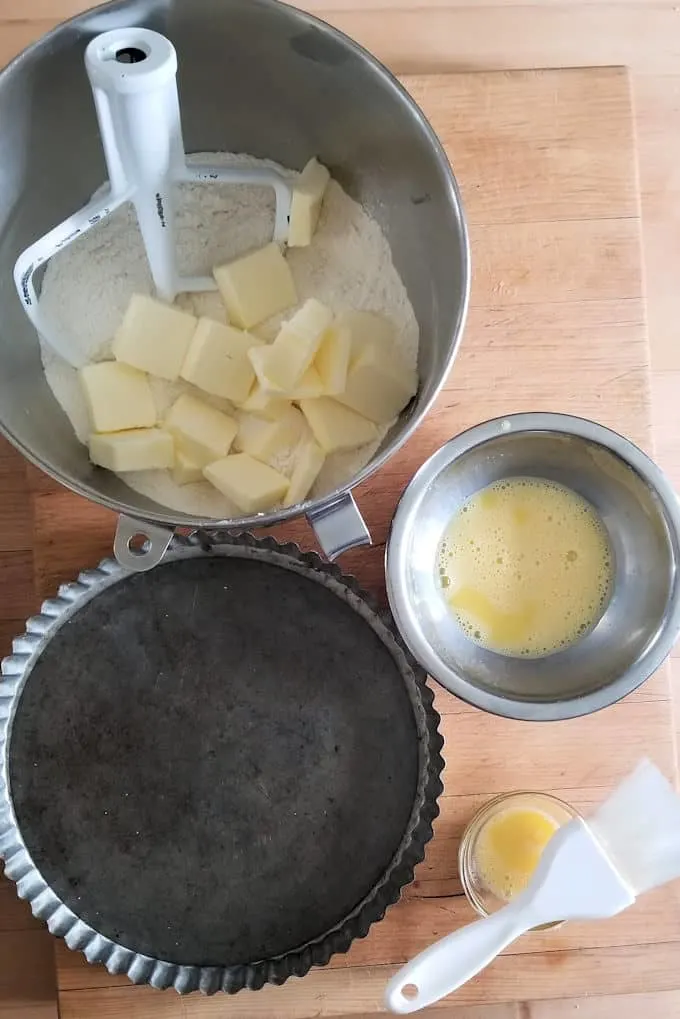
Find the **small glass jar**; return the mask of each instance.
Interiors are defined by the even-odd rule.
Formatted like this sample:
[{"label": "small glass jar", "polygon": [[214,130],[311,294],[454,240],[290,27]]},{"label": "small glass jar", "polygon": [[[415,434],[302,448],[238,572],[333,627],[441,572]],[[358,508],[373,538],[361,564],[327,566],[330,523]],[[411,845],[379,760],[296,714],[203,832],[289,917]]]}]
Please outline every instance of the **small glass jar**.
[{"label": "small glass jar", "polygon": [[[578,812],[568,804],[547,793],[522,791],[499,795],[485,804],[474,816],[464,831],[459,850],[459,868],[463,889],[470,904],[482,916],[487,916],[507,904],[507,900],[499,897],[485,882],[477,865],[477,852],[480,835],[491,819],[512,810],[536,810],[552,821],[557,828],[579,816]],[[557,921],[535,929],[545,929],[560,926],[563,921]]]}]

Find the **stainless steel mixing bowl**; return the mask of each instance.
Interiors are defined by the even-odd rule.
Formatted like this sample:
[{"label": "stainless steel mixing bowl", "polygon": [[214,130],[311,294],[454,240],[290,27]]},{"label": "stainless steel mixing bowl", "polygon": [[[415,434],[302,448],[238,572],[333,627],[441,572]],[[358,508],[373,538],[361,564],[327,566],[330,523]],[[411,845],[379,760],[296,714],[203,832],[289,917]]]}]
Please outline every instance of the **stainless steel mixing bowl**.
[{"label": "stainless steel mixing bowl", "polygon": [[[678,579],[680,504],[667,479],[651,460],[628,440],[597,423],[565,415],[534,412],[488,421],[451,440],[423,465],[404,492],[393,521],[386,558],[388,596],[398,627],[414,655],[440,684],[471,704],[506,717],[531,720],[556,720],[586,714],[613,703],[643,683],[667,656],[680,630],[680,591]],[[615,559],[612,599],[596,626],[573,646],[544,658],[531,659],[510,658],[481,648],[464,636],[442,596],[437,569],[437,550],[446,526],[463,502],[473,493],[504,477],[533,476],[561,482],[590,501],[606,526]]]},{"label": "stainless steel mixing bowl", "polygon": [[[125,0],[98,8],[61,25],[23,53],[0,74],[0,121],[3,139],[0,168],[0,429],[28,457],[69,488],[134,519],[121,527],[115,552],[128,566],[145,568],[164,553],[174,527],[217,526],[220,522],[175,512],[134,492],[116,474],[94,469],[43,378],[36,334],[24,314],[13,287],[12,268],[18,253],[85,202],[107,177],[83,60],[86,43],[99,32],[137,24],[166,34],[177,48],[184,138],[187,152],[226,150],[270,158],[297,169],[315,154],[354,198],[361,202],[385,232],[420,325],[419,392],[370,463],[349,483],[321,500],[258,517],[221,522],[225,527],[270,524],[306,511],[329,555],[367,539],[366,527],[353,510],[350,488],[379,468],[411,435],[435,399],[455,357],[465,317],[469,282],[468,242],[458,191],[445,153],[421,111],[393,76],[365,50],[336,30],[309,15],[272,0]],[[152,538],[146,558],[125,557],[129,539],[137,531]]]}]

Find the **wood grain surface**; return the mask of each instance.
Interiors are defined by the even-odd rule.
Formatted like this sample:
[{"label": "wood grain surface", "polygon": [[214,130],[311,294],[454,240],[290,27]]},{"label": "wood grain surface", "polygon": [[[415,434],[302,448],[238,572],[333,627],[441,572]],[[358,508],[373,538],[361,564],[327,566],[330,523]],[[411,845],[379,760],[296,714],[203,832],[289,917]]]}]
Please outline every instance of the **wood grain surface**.
[{"label": "wood grain surface", "polygon": [[[635,168],[625,75],[609,69],[591,79],[575,74],[458,76],[452,84],[429,77],[407,82],[444,138],[464,189],[477,261],[470,326],[452,383],[423,435],[421,449],[409,448],[359,495],[379,539],[384,537],[395,495],[414,466],[450,433],[493,413],[541,407],[587,413],[624,430],[649,449],[644,313],[641,284]],[[448,773],[456,769],[456,795],[444,797],[438,835],[409,895],[367,939],[333,967],[282,988],[229,1000],[179,999],[119,982],[60,948],[61,1016],[301,1016],[375,1013],[389,967],[422,946],[420,938],[440,935],[467,918],[452,864],[461,826],[489,791],[534,782],[539,760],[543,785],[586,807],[639,751],[654,745],[659,762],[673,768],[674,754],[668,707],[668,678],[665,672],[620,706],[590,720],[594,728],[550,727],[530,741],[527,727],[496,723],[441,693],[437,698],[448,743]],[[623,919],[582,932],[575,926],[516,949],[437,1013],[469,1019],[579,1015],[594,1019],[615,1014],[679,1015],[677,902],[657,893]],[[31,470],[27,479],[11,451],[0,457],[16,497],[8,507],[18,538],[0,549],[0,564],[15,572],[17,597],[3,603],[0,636],[10,634],[28,599],[35,606],[29,569],[34,568],[37,593],[50,594],[56,582],[109,548],[111,515],[79,503]],[[435,54],[448,46],[447,69],[466,37],[454,36],[460,11],[440,2],[418,12],[404,10],[390,14],[390,30],[377,39],[385,14],[368,10],[331,12],[331,18],[357,35],[374,25],[377,48],[399,70],[405,23],[415,27],[409,41],[415,69],[436,67]],[[645,91],[651,115],[645,125],[646,154],[659,150],[644,194],[651,214],[660,215],[674,182],[662,143],[674,99],[655,105],[657,94],[652,86]],[[31,0],[29,6],[45,23],[12,21],[0,36],[0,51],[39,35],[55,17],[76,11],[77,3]],[[663,411],[662,424],[675,424],[672,373],[654,378]],[[531,45],[569,49],[575,32],[548,41],[542,11]],[[494,10],[492,30],[471,34],[486,55],[506,20]],[[366,582],[379,583],[381,568],[379,548],[364,563]],[[654,27],[666,18],[669,50],[673,40],[668,9],[650,14]],[[507,67],[512,46],[526,53],[514,32],[498,65]],[[657,300],[656,307],[673,307],[670,289]],[[485,132],[498,138],[498,148],[484,144]],[[619,40],[599,39],[603,53]],[[478,145],[487,153],[481,175]],[[560,184],[551,195],[550,180],[556,173]],[[672,268],[659,259],[665,281]],[[604,14],[593,4],[594,25]],[[651,45],[641,31],[640,48]],[[498,256],[483,256],[494,245]],[[669,463],[676,453],[668,441]]]}]

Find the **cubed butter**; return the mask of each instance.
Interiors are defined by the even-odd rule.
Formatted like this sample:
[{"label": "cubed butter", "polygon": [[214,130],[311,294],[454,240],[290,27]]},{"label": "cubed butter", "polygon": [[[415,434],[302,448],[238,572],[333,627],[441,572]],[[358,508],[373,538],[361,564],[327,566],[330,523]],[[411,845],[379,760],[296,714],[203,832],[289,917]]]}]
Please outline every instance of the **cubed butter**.
[{"label": "cubed butter", "polygon": [[199,320],[180,373],[182,378],[208,393],[239,403],[246,399],[255,380],[255,374],[247,353],[254,341],[248,333],[225,324],[220,324],[207,317],[203,317]]},{"label": "cubed butter", "polygon": [[93,430],[100,433],[150,427],[156,424],[157,414],[151,389],[146,374],[127,365],[111,361],[88,365],[80,370],[80,380]]},{"label": "cubed butter", "polygon": [[300,407],[317,442],[326,454],[352,450],[374,441],[378,436],[377,428],[373,423],[331,398],[322,397],[317,399],[301,400]]},{"label": "cubed butter", "polygon": [[324,334],[313,365],[319,375],[324,395],[333,396],[342,393],[345,389],[350,356],[351,342],[351,331],[347,326],[339,325],[332,325]]},{"label": "cubed butter", "polygon": [[191,340],[197,325],[197,320],[194,316],[146,295],[136,294],[131,298],[122,322],[115,335],[112,348],[116,360],[166,380],[174,381],[178,379]]},{"label": "cubed butter", "polygon": [[319,374],[314,366],[310,366],[295,385],[291,391],[287,394],[290,399],[297,401],[301,399],[315,398],[323,395],[327,395]]},{"label": "cubed butter", "polygon": [[348,311],[341,314],[336,320],[335,325],[349,330],[351,347],[350,362],[354,360],[366,345],[378,344],[389,349],[395,348],[395,331],[392,322],[384,316],[378,313],[366,311]]},{"label": "cubed butter", "polygon": [[270,420],[251,414],[241,414],[239,418],[239,427],[234,443],[234,449],[238,452],[244,452],[261,461],[268,462],[291,449],[298,443],[305,427],[304,419],[300,411],[290,405],[283,408],[279,416]]},{"label": "cubed butter", "polygon": [[309,441],[303,444],[297,455],[291,476],[290,483],[283,502],[284,507],[296,505],[305,500],[325,461],[325,455],[318,443]]},{"label": "cubed butter", "polygon": [[284,496],[289,486],[288,478],[265,464],[245,453],[238,453],[219,460],[205,467],[204,472],[206,479],[218,489],[246,515],[255,514],[274,507]]},{"label": "cubed butter", "polygon": [[243,411],[271,419],[276,419],[284,408],[290,405],[290,401],[282,396],[263,388],[260,382],[257,378],[247,398],[240,406]]},{"label": "cubed butter", "polygon": [[316,299],[311,298],[283,325],[272,345],[267,349],[265,374],[272,384],[285,393],[291,392],[312,363],[326,331],[332,322],[333,312]]},{"label": "cubed butter", "polygon": [[174,437],[177,451],[202,468],[208,464],[227,455],[237,432],[237,422],[230,417],[189,394],[182,394],[172,406],[165,419],[165,427]]},{"label": "cubed butter", "polygon": [[297,295],[291,271],[278,245],[274,242],[231,262],[214,268],[213,273],[225,304],[230,321],[237,326],[247,329],[296,304]]},{"label": "cubed butter", "polygon": [[248,356],[255,373],[257,381],[262,391],[269,394],[280,398],[284,396],[282,389],[271,379],[268,373],[268,362],[272,346],[262,345],[258,347],[252,347],[248,352]]},{"label": "cubed butter", "polygon": [[329,326],[333,317],[332,311],[326,306],[315,298],[310,298],[283,324],[275,342],[276,343],[279,336],[288,332],[292,333],[305,340],[315,344],[317,348],[325,331]]},{"label": "cubed butter", "polygon": [[346,406],[379,424],[386,424],[393,421],[417,391],[417,373],[404,365],[402,361],[393,352],[388,357],[376,346],[366,348],[349,368],[345,390],[335,398]]},{"label": "cubed butter", "polygon": [[397,348],[392,324],[382,316],[367,312],[355,312],[342,316],[339,327],[349,329],[351,334],[351,354],[344,391],[336,396],[338,401],[378,424],[386,424],[393,421],[417,391],[417,372],[407,365],[402,354]]},{"label": "cubed butter", "polygon": [[267,320],[250,329],[250,334],[265,343],[271,344],[280,330],[280,316],[275,316]]},{"label": "cubed butter", "polygon": [[174,462],[174,445],[172,437],[169,433],[157,428],[143,428],[133,430],[102,434],[93,433],[89,439],[89,453],[91,461],[95,464],[116,472],[136,471],[171,468]]},{"label": "cubed butter", "polygon": [[181,486],[198,482],[203,481],[203,473],[202,468],[188,457],[182,452],[178,450],[175,456],[175,460],[172,474],[173,480],[176,484]]},{"label": "cubed butter", "polygon": [[293,189],[290,212],[289,223],[288,245],[292,247],[309,246],[316,229],[326,188],[330,179],[330,174],[326,167],[319,163],[315,158],[311,158],[300,174]]}]

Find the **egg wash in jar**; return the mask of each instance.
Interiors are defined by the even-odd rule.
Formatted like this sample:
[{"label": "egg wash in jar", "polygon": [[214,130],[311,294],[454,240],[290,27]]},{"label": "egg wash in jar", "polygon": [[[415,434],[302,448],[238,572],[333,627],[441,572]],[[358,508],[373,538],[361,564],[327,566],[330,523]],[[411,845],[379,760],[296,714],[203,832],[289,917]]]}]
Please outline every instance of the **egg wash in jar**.
[{"label": "egg wash in jar", "polygon": [[529,883],[548,844],[557,830],[578,815],[574,808],[548,793],[519,791],[501,794],[484,804],[469,822],[462,836],[459,851],[459,870],[464,891],[473,907],[482,915],[489,915],[522,893]]},{"label": "egg wash in jar", "polygon": [[612,555],[606,530],[594,507],[578,493],[558,483],[535,477],[510,477],[498,481],[474,494],[453,517],[439,546],[438,569],[443,596],[465,634],[480,646],[504,655],[516,657],[540,657],[557,652],[577,641],[595,625],[606,608],[612,589]]},{"label": "egg wash in jar", "polygon": [[496,897],[504,901],[509,901],[526,888],[545,848],[559,826],[555,819],[535,805],[509,807],[489,819],[478,834],[476,848],[476,864],[481,880]]}]

